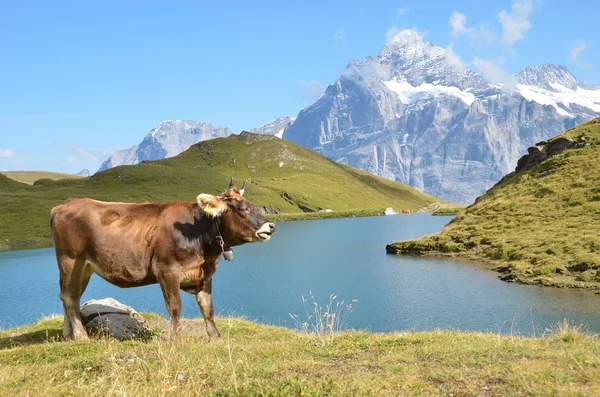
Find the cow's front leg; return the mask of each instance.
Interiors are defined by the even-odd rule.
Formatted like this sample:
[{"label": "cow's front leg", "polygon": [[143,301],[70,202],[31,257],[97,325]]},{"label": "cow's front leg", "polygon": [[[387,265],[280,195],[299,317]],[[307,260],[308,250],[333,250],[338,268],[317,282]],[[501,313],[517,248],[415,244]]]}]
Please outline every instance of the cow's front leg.
[{"label": "cow's front leg", "polygon": [[181,313],[182,307],[180,293],[180,275],[181,269],[177,266],[169,267],[157,272],[156,276],[162,290],[167,310],[171,320],[171,336],[175,336],[179,334],[180,327],[179,326],[179,317]]},{"label": "cow's front leg", "polygon": [[214,320],[214,310],[212,300],[212,279],[204,281],[203,289],[196,294],[196,298],[205,321],[206,327],[207,332],[209,337],[217,339],[221,339],[221,336],[215,325]]}]

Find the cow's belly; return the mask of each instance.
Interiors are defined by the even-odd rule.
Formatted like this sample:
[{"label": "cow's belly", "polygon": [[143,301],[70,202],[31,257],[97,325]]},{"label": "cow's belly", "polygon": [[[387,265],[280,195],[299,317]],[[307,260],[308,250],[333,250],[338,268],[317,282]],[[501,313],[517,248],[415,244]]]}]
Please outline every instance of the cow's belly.
[{"label": "cow's belly", "polygon": [[86,266],[89,266],[92,271],[110,283],[119,287],[126,288],[146,285],[156,283],[157,281],[154,275],[149,272],[146,267],[138,263],[113,263],[115,262],[105,263],[101,262],[95,258],[88,258],[86,260]]}]

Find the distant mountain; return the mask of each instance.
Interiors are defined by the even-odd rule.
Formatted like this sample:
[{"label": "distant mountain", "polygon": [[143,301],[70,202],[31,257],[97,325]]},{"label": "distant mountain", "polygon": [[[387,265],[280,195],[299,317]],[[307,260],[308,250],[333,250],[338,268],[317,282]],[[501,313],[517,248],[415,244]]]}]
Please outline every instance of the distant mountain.
[{"label": "distant mountain", "polygon": [[574,77],[565,66],[547,64],[526,68],[504,84],[490,82],[477,73],[464,67],[452,54],[427,42],[415,30],[405,30],[389,41],[377,56],[350,62],[337,81],[329,85],[323,95],[299,113],[296,119],[288,125],[283,134],[283,138],[317,151],[333,159],[390,179],[409,184],[427,193],[457,203],[470,203],[514,168],[519,158],[530,146],[600,114],[600,87],[583,83]]},{"label": "distant mountain", "polygon": [[83,169],[83,170],[77,173],[74,174],[77,175],[81,175],[79,176],[89,177],[91,174],[89,170],[87,169]]},{"label": "distant mountain", "polygon": [[286,127],[297,118],[293,117],[285,117],[281,117],[274,120],[257,128],[250,130],[251,132],[255,133],[271,135],[281,138],[283,134]]},{"label": "distant mountain", "polygon": [[187,149],[192,145],[204,140],[222,137],[227,137],[233,133],[228,127],[215,127],[211,124],[189,120],[167,120],[154,127],[141,143],[124,150],[120,150],[114,153],[111,157],[104,161],[98,171],[102,171],[120,165],[129,165],[136,164],[145,160],[156,160],[174,156],[182,152]]}]

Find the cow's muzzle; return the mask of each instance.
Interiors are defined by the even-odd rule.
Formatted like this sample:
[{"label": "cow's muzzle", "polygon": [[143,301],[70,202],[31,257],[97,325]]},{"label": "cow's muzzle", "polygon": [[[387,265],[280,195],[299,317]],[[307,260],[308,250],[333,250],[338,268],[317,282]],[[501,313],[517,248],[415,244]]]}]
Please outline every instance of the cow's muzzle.
[{"label": "cow's muzzle", "polygon": [[271,236],[275,231],[275,224],[273,223],[267,222],[261,226],[261,228],[256,231],[255,236],[260,242],[265,242],[269,240]]}]

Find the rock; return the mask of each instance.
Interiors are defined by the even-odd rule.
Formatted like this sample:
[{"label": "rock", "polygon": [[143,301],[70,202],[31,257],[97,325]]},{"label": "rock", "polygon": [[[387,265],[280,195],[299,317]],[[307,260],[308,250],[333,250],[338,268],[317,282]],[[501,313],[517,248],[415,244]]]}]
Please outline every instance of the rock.
[{"label": "rock", "polygon": [[92,319],[101,315],[110,314],[119,314],[124,315],[138,319],[139,321],[143,321],[143,318],[139,315],[135,309],[112,298],[106,298],[99,300],[91,300],[84,303],[80,308],[81,312],[82,322],[85,324],[91,321]]},{"label": "rock", "polygon": [[120,340],[126,339],[130,339],[148,334],[149,330],[144,319],[133,308],[118,301],[112,298],[107,298],[99,300],[91,300],[84,303],[81,307],[81,315],[84,326],[89,333],[96,334],[108,335]]},{"label": "rock", "polygon": [[144,322],[137,319],[137,318],[122,314],[114,313],[109,313],[95,317],[85,325],[86,330],[92,334],[110,336],[120,340],[133,339],[137,337],[142,337],[148,334],[149,329]]},{"label": "rock", "polygon": [[256,206],[257,209],[263,214],[279,214],[280,212],[280,208],[268,206]]},{"label": "rock", "polygon": [[560,153],[565,150],[574,146],[576,142],[567,138],[561,137],[548,142],[544,141],[538,143],[534,146],[528,148],[528,154],[520,158],[515,169],[516,172],[526,171],[534,167],[549,158]]}]

